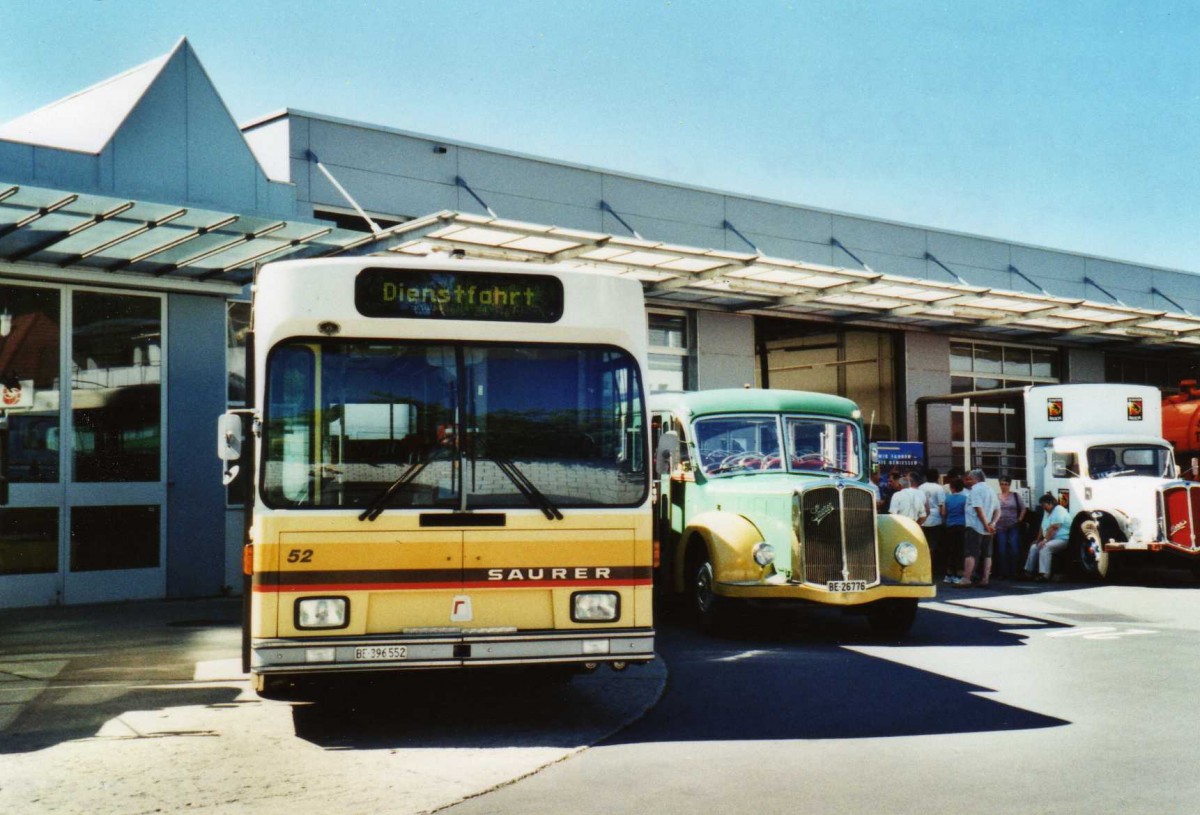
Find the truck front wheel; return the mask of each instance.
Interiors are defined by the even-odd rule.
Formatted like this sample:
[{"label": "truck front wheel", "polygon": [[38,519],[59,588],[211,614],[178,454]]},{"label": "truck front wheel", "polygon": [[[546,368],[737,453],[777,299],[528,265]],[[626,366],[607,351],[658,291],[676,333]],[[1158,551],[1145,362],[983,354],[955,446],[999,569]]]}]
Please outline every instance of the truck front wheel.
[{"label": "truck front wheel", "polygon": [[689,554],[688,569],[688,591],[694,616],[700,627],[706,631],[713,632],[719,628],[727,621],[729,600],[715,593],[715,573],[711,558],[704,546],[698,546]]},{"label": "truck front wheel", "polygon": [[876,601],[869,606],[867,613],[869,623],[872,630],[878,634],[888,636],[902,636],[908,632],[914,622],[918,603],[916,599],[896,598]]},{"label": "truck front wheel", "polygon": [[1095,522],[1084,522],[1075,533],[1075,546],[1080,566],[1087,577],[1109,582],[1115,578],[1117,571],[1116,557],[1111,553],[1104,551],[1103,538],[1099,524]]}]

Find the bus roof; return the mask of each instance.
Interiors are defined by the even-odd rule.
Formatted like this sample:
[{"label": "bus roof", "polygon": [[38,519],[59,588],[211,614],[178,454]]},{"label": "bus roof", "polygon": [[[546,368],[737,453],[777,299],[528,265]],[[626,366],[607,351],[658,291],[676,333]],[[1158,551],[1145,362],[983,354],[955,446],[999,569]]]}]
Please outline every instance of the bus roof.
[{"label": "bus roof", "polygon": [[713,414],[766,412],[773,413],[813,413],[857,420],[861,415],[856,404],[849,399],[822,393],[786,390],[731,388],[682,393],[659,393],[650,395],[650,410],[667,409],[696,417]]}]

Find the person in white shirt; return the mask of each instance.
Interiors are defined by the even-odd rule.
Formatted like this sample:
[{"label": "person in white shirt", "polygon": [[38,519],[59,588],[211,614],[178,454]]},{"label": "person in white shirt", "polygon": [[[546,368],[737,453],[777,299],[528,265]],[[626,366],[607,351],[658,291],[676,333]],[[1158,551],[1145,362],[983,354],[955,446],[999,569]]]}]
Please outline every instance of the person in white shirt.
[{"label": "person in white shirt", "polygon": [[927,515],[926,508],[926,498],[923,492],[913,486],[909,476],[901,476],[899,480],[901,489],[892,495],[889,506],[889,513],[906,516],[918,523],[923,523]]},{"label": "person in white shirt", "polygon": [[[1000,513],[1000,504],[995,492],[986,482],[986,476],[982,468],[974,468],[964,478],[964,484],[969,486],[966,507],[966,528],[964,538],[964,571],[959,586],[980,586],[988,586],[992,559],[992,543]],[[972,577],[977,559],[981,559],[980,580],[973,584]]]},{"label": "person in white shirt", "polygon": [[930,550],[933,566],[933,574],[936,578],[944,573],[947,559],[946,547],[944,537],[946,491],[939,482],[939,471],[930,467],[925,474],[925,479],[919,488],[927,497],[927,516],[922,526]]}]

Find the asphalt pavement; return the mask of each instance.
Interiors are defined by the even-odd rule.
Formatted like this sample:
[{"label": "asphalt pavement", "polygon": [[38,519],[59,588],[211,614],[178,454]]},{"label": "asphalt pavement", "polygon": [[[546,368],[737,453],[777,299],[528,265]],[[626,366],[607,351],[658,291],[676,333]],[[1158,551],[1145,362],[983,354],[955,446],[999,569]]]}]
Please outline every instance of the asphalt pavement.
[{"label": "asphalt pavement", "polygon": [[77,813],[229,812],[282,813],[425,813],[505,785],[573,755],[637,719],[659,699],[667,677],[661,660],[620,673],[605,669],[561,685],[547,684],[526,673],[421,674],[336,684],[321,705],[262,701],[250,690],[238,660],[240,600],[223,599],[0,611],[0,813]]}]

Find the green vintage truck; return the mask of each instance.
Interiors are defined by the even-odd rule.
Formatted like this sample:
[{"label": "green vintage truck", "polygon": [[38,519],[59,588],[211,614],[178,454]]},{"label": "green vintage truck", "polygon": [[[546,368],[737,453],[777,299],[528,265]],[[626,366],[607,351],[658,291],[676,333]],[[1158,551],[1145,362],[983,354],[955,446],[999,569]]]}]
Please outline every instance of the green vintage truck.
[{"label": "green vintage truck", "polygon": [[876,513],[876,490],[868,481],[861,413],[851,400],[823,394],[777,390],[730,389],[652,395],[649,404],[656,441],[657,491],[655,505],[658,552],[656,584],[668,592],[685,596],[699,623],[707,629],[721,624],[737,601],[769,605],[799,603],[822,604],[865,614],[874,630],[891,636],[905,633],[913,623],[919,599],[935,597],[929,549],[919,525],[904,517]]}]

